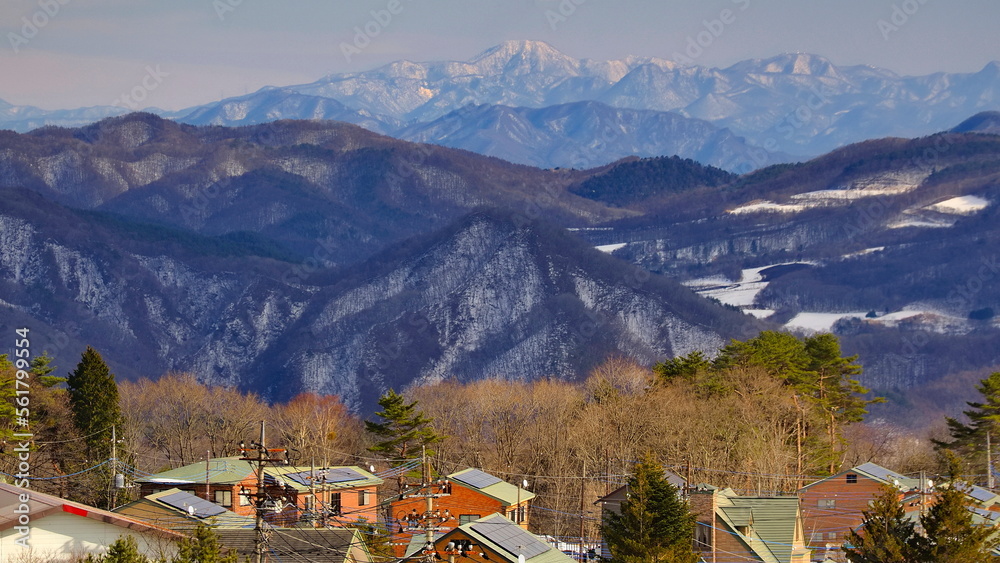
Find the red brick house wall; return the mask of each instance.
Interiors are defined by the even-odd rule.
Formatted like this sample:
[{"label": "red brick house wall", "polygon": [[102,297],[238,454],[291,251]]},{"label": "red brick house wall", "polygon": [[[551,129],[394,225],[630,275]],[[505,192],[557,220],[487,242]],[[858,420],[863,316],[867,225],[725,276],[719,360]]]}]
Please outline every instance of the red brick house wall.
[{"label": "red brick house wall", "polygon": [[[441,533],[445,533],[466,522],[478,519],[494,513],[504,514],[510,518],[514,519],[514,507],[509,507],[500,501],[473,489],[468,488],[457,482],[450,481],[450,494],[432,499],[434,510],[441,515],[436,524]],[[393,543],[397,557],[402,557],[414,533],[413,527],[408,525],[406,517],[414,512],[422,517],[426,510],[426,499],[421,496],[394,500],[391,505],[391,515],[390,530],[393,534]],[[529,511],[525,507],[522,527],[527,527]],[[415,534],[424,534],[418,529]],[[521,505],[528,504],[526,499]]]}]

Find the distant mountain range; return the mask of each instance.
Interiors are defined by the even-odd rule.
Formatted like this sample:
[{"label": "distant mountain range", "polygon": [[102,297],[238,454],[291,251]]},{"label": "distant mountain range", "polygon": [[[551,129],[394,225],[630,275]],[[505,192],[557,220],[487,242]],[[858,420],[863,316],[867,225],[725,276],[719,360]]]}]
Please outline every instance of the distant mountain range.
[{"label": "distant mountain range", "polygon": [[[331,75],[310,84],[272,88],[178,112],[155,113],[190,124],[245,125],[284,119],[333,119],[357,124],[379,133],[454,147],[540,167],[599,166],[626,156],[677,155],[741,172],[821,154],[851,143],[888,136],[917,137],[948,129],[971,115],[1000,106],[1000,63],[991,63],[977,73],[901,77],[889,71],[867,66],[840,67],[816,55],[795,54],[745,61],[724,69],[680,65],[663,59],[633,57],[613,62],[571,58],[540,41],[513,41],[496,46],[465,62],[395,62],[370,71]],[[124,111],[113,107],[53,112],[7,105],[0,108],[0,126],[22,132],[45,124],[71,126]]]}]

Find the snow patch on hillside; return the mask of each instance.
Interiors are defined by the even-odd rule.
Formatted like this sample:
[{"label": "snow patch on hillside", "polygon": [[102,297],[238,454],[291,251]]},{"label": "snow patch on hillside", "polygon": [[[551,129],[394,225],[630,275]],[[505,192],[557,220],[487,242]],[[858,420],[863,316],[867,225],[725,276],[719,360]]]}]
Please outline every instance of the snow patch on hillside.
[{"label": "snow patch on hillside", "polygon": [[965,215],[972,215],[986,208],[990,202],[983,198],[977,196],[967,195],[952,198],[926,207],[925,209],[942,213]]},{"label": "snow patch on hillside", "polygon": [[930,174],[925,171],[903,171],[877,175],[853,181],[849,185],[835,188],[801,193],[790,196],[788,203],[778,203],[766,200],[756,200],[727,211],[731,214],[739,214],[769,212],[791,213],[819,207],[841,206],[857,200],[874,197],[899,195],[915,190]]},{"label": "snow patch on hillside", "polygon": [[684,285],[693,289],[700,295],[715,299],[724,304],[742,308],[748,313],[760,318],[768,316],[774,312],[761,309],[750,309],[754,304],[759,293],[768,286],[768,282],[764,280],[763,272],[771,268],[805,263],[801,262],[789,262],[745,269],[741,273],[741,280],[734,282],[720,276],[686,281]]},{"label": "snow patch on hillside", "polygon": [[802,331],[810,333],[821,332],[831,332],[837,322],[843,319],[861,319],[869,323],[879,324],[889,327],[894,327],[905,321],[918,324],[925,330],[940,333],[963,333],[968,331],[968,324],[966,320],[915,304],[905,307],[901,310],[874,317],[868,317],[870,313],[858,312],[832,313],[804,312],[799,313],[784,325],[785,329]]},{"label": "snow patch on hillside", "polygon": [[627,246],[627,243],[620,243],[616,244],[612,244],[596,246],[595,248],[600,251],[606,253],[611,254],[618,250]]},{"label": "snow patch on hillside", "polygon": [[781,204],[766,200],[757,200],[728,211],[728,213],[736,215],[740,214],[759,213],[773,212],[782,213],[790,213],[799,212],[805,210],[808,206],[797,204]]}]

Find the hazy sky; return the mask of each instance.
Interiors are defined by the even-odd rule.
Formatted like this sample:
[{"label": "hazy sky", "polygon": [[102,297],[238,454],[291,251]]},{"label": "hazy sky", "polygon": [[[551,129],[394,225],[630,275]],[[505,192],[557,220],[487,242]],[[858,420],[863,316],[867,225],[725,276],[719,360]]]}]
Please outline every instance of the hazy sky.
[{"label": "hazy sky", "polygon": [[[672,58],[700,39],[705,48],[691,49],[697,64],[724,67],[743,59],[773,56],[785,52],[808,52],[829,57],[837,65],[870,64],[905,74],[925,74],[937,71],[974,72],[1000,57],[997,25],[1000,20],[1000,0],[283,0],[3,0],[0,6],[0,100],[50,109],[112,104],[118,97],[145,82],[145,105],[176,109],[253,91],[263,86],[307,83],[331,73],[369,69],[391,60],[465,60],[507,39],[544,40],[570,56],[609,59],[631,54]],[[343,44],[358,47],[346,58]],[[366,34],[358,39],[355,27]]]}]

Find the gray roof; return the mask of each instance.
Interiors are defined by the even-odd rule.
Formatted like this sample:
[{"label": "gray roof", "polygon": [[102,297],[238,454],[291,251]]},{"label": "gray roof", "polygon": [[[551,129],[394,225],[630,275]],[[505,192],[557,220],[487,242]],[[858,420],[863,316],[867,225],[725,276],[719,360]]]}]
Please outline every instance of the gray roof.
[{"label": "gray roof", "polygon": [[[270,528],[267,532],[269,561],[294,562],[344,563],[349,560],[348,556],[352,550],[356,551],[362,543],[355,530],[339,528]],[[235,549],[242,560],[244,556],[255,554],[255,529],[219,529],[215,531],[224,550]]]},{"label": "gray roof", "polygon": [[514,522],[499,514],[493,514],[456,528],[444,536],[441,542],[460,531],[509,561],[518,561],[518,554],[524,554],[525,560],[534,563],[572,563],[573,559],[534,535],[527,532]]},{"label": "gray roof", "polygon": [[[458,484],[480,492],[497,500],[507,506],[515,506],[519,501],[523,503],[534,498],[535,494],[518,486],[513,485],[478,469],[471,468],[448,475],[448,478]],[[469,483],[466,479],[474,481],[480,485]]]}]

